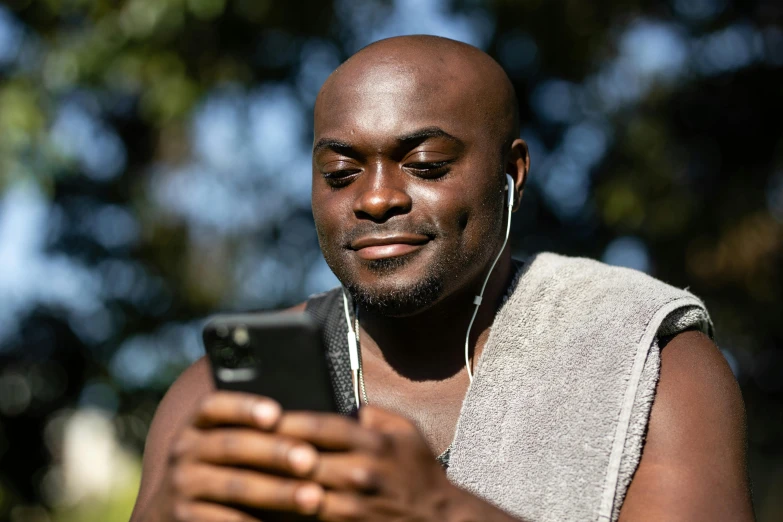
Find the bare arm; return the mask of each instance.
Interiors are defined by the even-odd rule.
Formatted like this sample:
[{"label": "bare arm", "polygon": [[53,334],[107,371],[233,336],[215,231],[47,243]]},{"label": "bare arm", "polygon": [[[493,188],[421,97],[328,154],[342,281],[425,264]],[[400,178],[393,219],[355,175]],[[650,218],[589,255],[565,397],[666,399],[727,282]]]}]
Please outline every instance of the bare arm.
[{"label": "bare arm", "polygon": [[176,436],[186,425],[201,402],[214,388],[207,358],[201,358],[187,369],[174,383],[164,397],[157,409],[148,433],[144,453],[141,486],[130,522],[140,522],[145,514],[151,500],[161,483],[166,471],[170,446]]},{"label": "bare arm", "polygon": [[648,434],[640,464],[631,484],[620,514],[620,521],[650,520],[683,521],[750,521],[754,518],[750,497],[746,458],[746,431],[744,407],[739,387],[725,359],[711,340],[699,332],[685,332],[675,337],[661,352],[661,375],[651,413]]}]

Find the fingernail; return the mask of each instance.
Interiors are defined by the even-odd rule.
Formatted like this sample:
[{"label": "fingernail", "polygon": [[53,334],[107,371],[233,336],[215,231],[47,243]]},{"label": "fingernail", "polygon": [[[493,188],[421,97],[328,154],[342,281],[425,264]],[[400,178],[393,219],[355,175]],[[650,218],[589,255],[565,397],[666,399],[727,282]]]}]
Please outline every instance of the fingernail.
[{"label": "fingernail", "polygon": [[192,445],[192,441],[186,437],[181,437],[176,443],[173,448],[173,453],[175,457],[180,457],[188,451]]},{"label": "fingernail", "polygon": [[280,408],[276,404],[269,402],[260,402],[253,407],[253,415],[260,427],[268,429],[275,425],[280,415]]},{"label": "fingernail", "polygon": [[291,467],[294,472],[301,475],[306,475],[314,468],[317,458],[317,454],[315,450],[308,446],[297,446],[290,450],[288,454],[288,460]]},{"label": "fingernail", "polygon": [[354,485],[361,488],[366,488],[371,486],[371,477],[369,473],[365,468],[358,467],[353,469],[350,473],[350,477]]},{"label": "fingernail", "polygon": [[305,484],[297,489],[295,496],[295,501],[301,513],[307,515],[314,514],[318,512],[323,496],[323,491],[321,487],[315,484]]}]

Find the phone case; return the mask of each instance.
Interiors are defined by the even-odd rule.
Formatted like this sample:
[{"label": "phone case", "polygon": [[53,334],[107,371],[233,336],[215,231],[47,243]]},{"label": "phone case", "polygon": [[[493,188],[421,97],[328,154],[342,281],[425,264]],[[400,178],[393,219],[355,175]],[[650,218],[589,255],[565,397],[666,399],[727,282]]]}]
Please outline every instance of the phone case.
[{"label": "phone case", "polygon": [[320,328],[307,313],[271,313],[214,316],[203,329],[203,341],[210,362],[215,383],[218,389],[255,393],[275,399],[284,409],[337,412]]}]

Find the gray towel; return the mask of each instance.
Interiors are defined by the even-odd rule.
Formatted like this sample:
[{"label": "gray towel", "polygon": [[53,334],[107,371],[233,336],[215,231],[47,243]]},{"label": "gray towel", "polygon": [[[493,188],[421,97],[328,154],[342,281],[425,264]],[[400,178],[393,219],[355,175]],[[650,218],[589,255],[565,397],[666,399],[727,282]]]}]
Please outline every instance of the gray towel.
[{"label": "gray towel", "polygon": [[698,328],[712,336],[712,325],[703,303],[693,295],[638,272],[583,259],[541,253],[530,259],[511,296],[498,312],[461,411],[448,470],[450,480],[528,521],[560,521],[615,520],[639,460],[660,369],[657,336],[675,334],[685,329]]}]

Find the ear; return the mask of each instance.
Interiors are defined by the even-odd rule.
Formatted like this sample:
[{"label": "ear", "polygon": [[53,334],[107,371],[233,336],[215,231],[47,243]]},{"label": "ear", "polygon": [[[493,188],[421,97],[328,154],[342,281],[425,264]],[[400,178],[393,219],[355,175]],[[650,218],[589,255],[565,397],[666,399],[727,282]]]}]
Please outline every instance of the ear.
[{"label": "ear", "polygon": [[507,156],[506,167],[506,173],[510,175],[515,181],[515,189],[513,211],[516,212],[519,208],[523,192],[530,166],[530,161],[527,144],[523,139],[517,138],[512,142]]}]

